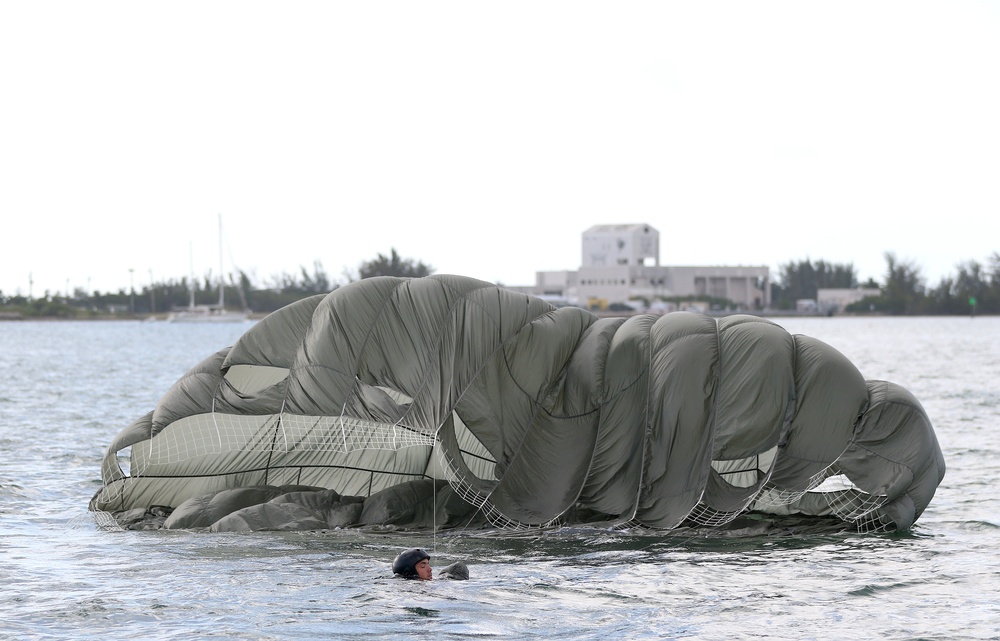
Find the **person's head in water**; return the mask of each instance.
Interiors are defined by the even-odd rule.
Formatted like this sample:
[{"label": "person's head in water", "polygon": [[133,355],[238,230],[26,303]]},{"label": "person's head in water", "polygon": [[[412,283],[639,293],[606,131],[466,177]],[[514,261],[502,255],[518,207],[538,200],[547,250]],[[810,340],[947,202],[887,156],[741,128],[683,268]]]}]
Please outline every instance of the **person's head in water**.
[{"label": "person's head in water", "polygon": [[411,579],[432,580],[432,571],[430,563],[430,557],[424,550],[417,548],[413,548],[400,553],[393,562],[392,569],[395,575],[402,578]]}]

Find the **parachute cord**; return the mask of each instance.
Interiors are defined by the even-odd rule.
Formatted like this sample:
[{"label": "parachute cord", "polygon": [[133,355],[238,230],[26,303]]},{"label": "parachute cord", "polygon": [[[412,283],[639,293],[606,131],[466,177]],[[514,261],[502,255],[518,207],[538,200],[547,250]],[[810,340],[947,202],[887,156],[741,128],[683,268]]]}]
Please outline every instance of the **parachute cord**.
[{"label": "parachute cord", "polygon": [[433,490],[432,505],[433,512],[432,521],[432,547],[435,557],[437,553],[436,541],[437,527],[437,492],[435,479],[432,479],[432,492]]},{"label": "parachute cord", "polygon": [[212,423],[217,441],[216,444],[221,450],[222,446],[222,436],[216,413],[216,403],[217,399],[213,395],[210,412],[212,419]]},{"label": "parachute cord", "polygon": [[[271,463],[278,443],[279,435],[282,435],[283,444],[287,452],[287,438],[285,438],[284,429],[283,416],[285,408],[285,400],[282,400],[281,406],[275,420],[274,432],[272,436],[270,448],[267,453],[267,460],[265,464],[265,471],[264,484],[267,485],[271,468]],[[299,468],[299,475],[301,475],[301,468]]]},{"label": "parachute cord", "polygon": [[[437,495],[436,478],[432,477],[432,490],[433,494],[432,499],[432,547],[435,557],[437,554],[437,531],[438,527],[437,518]],[[434,445],[432,447],[431,457],[433,457],[435,448],[440,441],[439,435],[442,425],[438,425],[433,434]],[[443,454],[441,450],[437,450],[438,463],[442,463]]]},{"label": "parachute cord", "polygon": [[469,519],[463,527],[463,529],[468,528],[476,517],[483,511],[483,505],[479,505],[472,514]]},{"label": "parachute cord", "polygon": [[[339,418],[338,416],[338,425],[341,431],[341,437],[343,444],[345,454],[350,451],[348,443],[347,433],[344,420],[346,412],[347,401],[345,396],[344,402],[342,405]],[[355,376],[355,380],[358,381],[357,376]]]}]

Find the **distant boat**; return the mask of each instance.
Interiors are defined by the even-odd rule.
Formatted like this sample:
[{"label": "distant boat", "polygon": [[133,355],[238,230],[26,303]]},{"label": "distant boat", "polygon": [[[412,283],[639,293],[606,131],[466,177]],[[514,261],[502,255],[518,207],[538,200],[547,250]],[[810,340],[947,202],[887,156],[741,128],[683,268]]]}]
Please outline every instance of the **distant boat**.
[{"label": "distant boat", "polygon": [[173,312],[167,317],[167,322],[180,323],[204,323],[235,322],[245,322],[249,320],[249,314],[246,312],[238,312],[225,309],[210,305],[197,305],[186,309]]},{"label": "distant boat", "polygon": [[184,323],[224,323],[245,322],[249,320],[250,310],[245,310],[241,312],[228,310],[225,307],[223,271],[222,234],[222,222],[220,213],[219,220],[219,301],[217,305],[196,305],[195,302],[193,266],[192,265],[191,283],[189,287],[190,301],[188,308],[174,311],[167,318],[167,322]]}]

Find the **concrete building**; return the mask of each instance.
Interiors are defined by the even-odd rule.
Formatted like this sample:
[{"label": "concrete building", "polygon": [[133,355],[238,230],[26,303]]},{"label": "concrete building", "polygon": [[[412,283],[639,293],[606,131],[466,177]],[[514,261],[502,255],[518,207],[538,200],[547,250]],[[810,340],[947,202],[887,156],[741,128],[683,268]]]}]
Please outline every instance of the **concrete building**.
[{"label": "concrete building", "polygon": [[659,232],[648,225],[642,224],[619,224],[615,225],[596,225],[582,233],[582,254],[581,269],[641,266],[649,264],[647,260],[653,260],[652,265],[659,266]]},{"label": "concrete building", "polygon": [[604,306],[642,299],[651,305],[659,299],[690,296],[728,299],[737,309],[754,310],[767,308],[770,304],[769,268],[765,266],[661,266],[659,256],[659,232],[648,224],[626,224],[622,225],[597,225],[583,232],[581,266],[577,271],[536,272],[536,284],[531,293],[556,301],[561,300],[584,307]]}]

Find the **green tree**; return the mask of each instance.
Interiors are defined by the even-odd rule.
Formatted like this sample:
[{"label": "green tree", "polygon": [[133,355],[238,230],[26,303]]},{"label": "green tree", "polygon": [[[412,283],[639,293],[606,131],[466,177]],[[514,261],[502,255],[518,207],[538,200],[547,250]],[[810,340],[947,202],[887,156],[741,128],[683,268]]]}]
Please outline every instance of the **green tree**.
[{"label": "green tree", "polygon": [[988,276],[989,276],[991,288],[1000,288],[1000,252],[993,252],[988,260],[989,268]]},{"label": "green tree", "polygon": [[885,283],[879,305],[879,310],[892,314],[916,314],[923,313],[926,307],[925,289],[919,267],[910,261],[900,260],[891,252],[886,252],[884,256],[887,264]]},{"label": "green tree", "polygon": [[988,259],[985,277],[986,281],[986,289],[985,298],[981,311],[987,313],[1000,313],[1000,252],[993,252]]},{"label": "green tree", "polygon": [[421,262],[416,262],[412,259],[402,259],[393,247],[390,256],[386,256],[380,253],[374,260],[363,262],[359,267],[358,273],[360,279],[382,276],[409,277],[415,278],[427,276],[433,273],[434,268]]},{"label": "green tree", "polygon": [[306,294],[326,293],[335,288],[332,284],[320,261],[316,260],[313,266],[313,273],[309,274],[304,266],[301,269],[301,282],[300,289]]},{"label": "green tree", "polygon": [[992,306],[991,295],[987,275],[981,264],[973,260],[958,265],[958,274],[955,280],[954,291],[956,298],[965,305],[958,305],[957,313],[970,310],[970,300],[975,299],[979,310],[983,311]]},{"label": "green tree", "polygon": [[[958,309],[962,306],[962,303],[956,295],[955,279],[950,277],[943,277],[938,286],[927,291],[928,303],[929,308],[939,313],[950,314],[958,313]],[[969,305],[966,301],[965,306]]]}]

